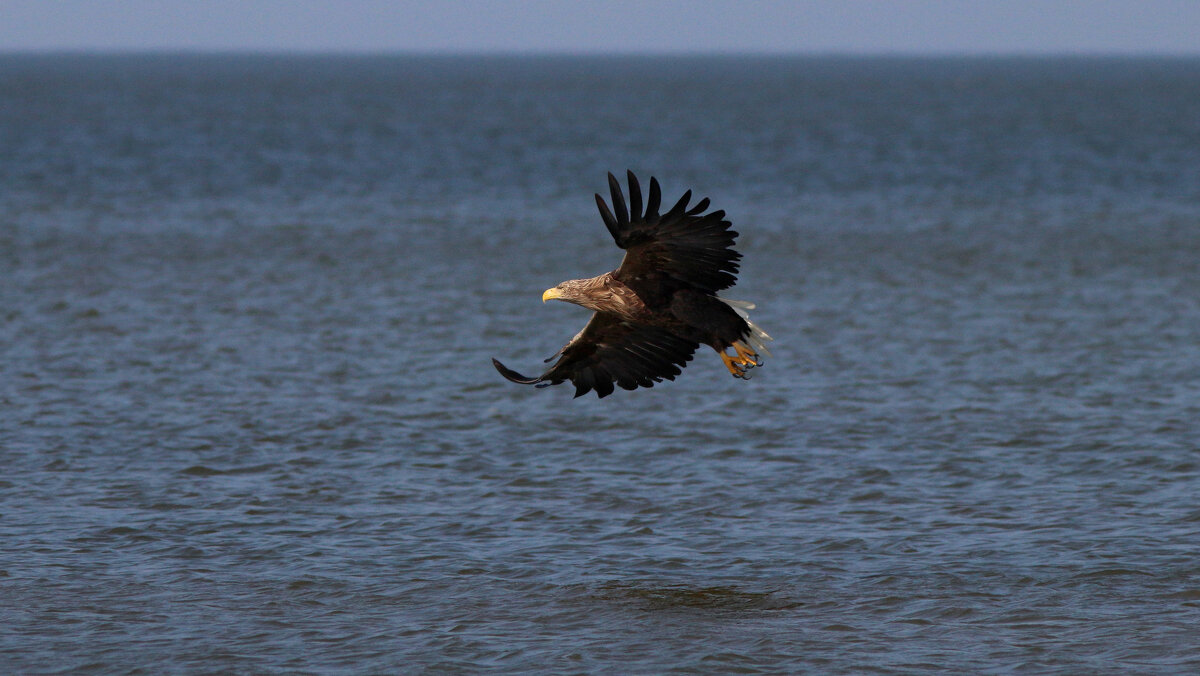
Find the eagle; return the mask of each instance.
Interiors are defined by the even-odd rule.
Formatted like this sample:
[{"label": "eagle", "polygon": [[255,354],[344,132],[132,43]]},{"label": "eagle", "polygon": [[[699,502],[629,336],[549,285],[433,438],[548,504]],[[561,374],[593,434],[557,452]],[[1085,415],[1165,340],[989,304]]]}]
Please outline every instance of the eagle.
[{"label": "eagle", "polygon": [[595,311],[586,326],[546,362],[558,360],[538,377],[527,377],[492,359],[499,373],[512,382],[543,387],[572,381],[576,398],[594,390],[600,399],[614,392],[614,385],[629,390],[676,378],[701,344],[714,348],[733,377],[747,380],[769,352],[763,344],[772,338],[750,320],[746,312],[754,304],[726,299],[716,293],[735,285],[741,254],[732,248],[737,234],[721,209],[705,213],[710,203],[707,197],[689,207],[693,192],[688,189],[673,207],[660,214],[661,190],[657,178],[651,177],[645,203],[637,178],[631,171],[626,173],[629,192],[628,206],[616,176],[608,174],[612,209],[600,194],[594,195],[600,215],[617,246],[626,252],[619,268],[592,278],[565,281],[545,291],[541,299],[570,302]]}]

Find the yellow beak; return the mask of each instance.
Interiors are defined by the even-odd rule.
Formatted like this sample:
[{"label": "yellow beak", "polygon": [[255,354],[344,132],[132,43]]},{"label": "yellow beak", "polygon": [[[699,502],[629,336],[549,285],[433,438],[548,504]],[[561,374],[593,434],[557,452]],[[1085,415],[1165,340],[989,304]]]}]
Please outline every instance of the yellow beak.
[{"label": "yellow beak", "polygon": [[543,302],[553,299],[561,298],[561,291],[556,288],[552,288],[544,291],[542,298]]}]

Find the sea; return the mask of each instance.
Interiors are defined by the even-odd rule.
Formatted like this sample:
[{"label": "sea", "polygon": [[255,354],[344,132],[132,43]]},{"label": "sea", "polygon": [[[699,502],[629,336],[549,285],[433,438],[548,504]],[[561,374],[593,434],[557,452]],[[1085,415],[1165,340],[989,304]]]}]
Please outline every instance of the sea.
[{"label": "sea", "polygon": [[[8,674],[280,673],[831,674],[1168,674],[1200,671],[1200,59],[1147,57],[513,56],[12,53],[0,56],[0,663]],[[705,346],[676,381],[598,399],[565,385],[541,390],[504,381],[489,360],[532,374],[585,324],[588,310],[539,300],[546,287],[616,268],[622,255],[601,222],[592,196],[628,170],[660,181],[667,204],[689,189],[729,215],[745,259],[730,297],[758,304],[751,317],[775,338],[754,380],[734,380]]]}]

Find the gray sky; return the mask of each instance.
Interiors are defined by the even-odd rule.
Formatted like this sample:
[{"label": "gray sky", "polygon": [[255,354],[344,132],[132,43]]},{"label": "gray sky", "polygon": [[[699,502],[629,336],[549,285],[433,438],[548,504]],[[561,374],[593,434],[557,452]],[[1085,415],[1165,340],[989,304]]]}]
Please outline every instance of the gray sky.
[{"label": "gray sky", "polygon": [[807,1],[635,0],[491,0],[291,0],[0,0],[0,51],[49,50],[254,50],[286,51],[569,52],[608,53],[651,52],[1024,53],[1107,53],[1200,54],[1200,0],[811,0]]}]

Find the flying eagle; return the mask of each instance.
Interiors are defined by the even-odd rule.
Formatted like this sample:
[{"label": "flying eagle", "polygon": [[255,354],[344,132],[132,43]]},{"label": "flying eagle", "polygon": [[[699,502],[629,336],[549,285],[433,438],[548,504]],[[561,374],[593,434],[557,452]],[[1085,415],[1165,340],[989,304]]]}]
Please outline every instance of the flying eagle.
[{"label": "flying eagle", "polygon": [[640,185],[632,172],[628,172],[629,203],[628,208],[618,180],[608,173],[612,210],[598,193],[594,196],[601,216],[618,247],[627,251],[619,268],[593,278],[564,281],[543,293],[543,302],[553,299],[574,303],[595,311],[585,328],[546,362],[559,360],[539,377],[525,377],[493,359],[494,367],[509,381],[541,387],[572,381],[576,398],[594,389],[600,399],[614,392],[614,384],[629,390],[676,378],[701,343],[714,348],[733,377],[749,379],[752,369],[762,365],[760,354],[769,354],[763,342],[772,339],[749,319],[745,311],[754,304],[720,298],[717,292],[735,285],[741,254],[731,248],[737,235],[721,210],[704,213],[710,203],[706,197],[690,208],[691,190],[663,215],[659,213],[661,193],[657,179],[651,177],[644,211]]}]

